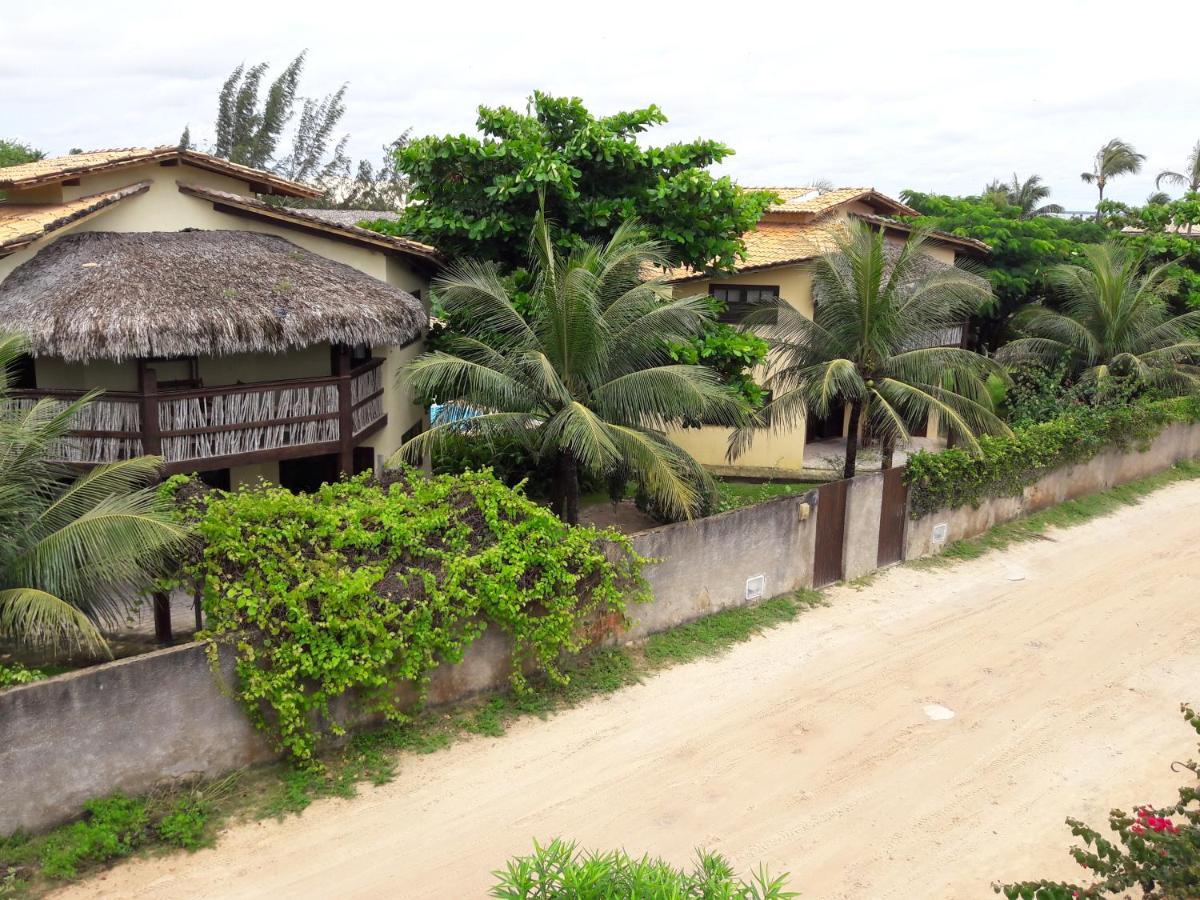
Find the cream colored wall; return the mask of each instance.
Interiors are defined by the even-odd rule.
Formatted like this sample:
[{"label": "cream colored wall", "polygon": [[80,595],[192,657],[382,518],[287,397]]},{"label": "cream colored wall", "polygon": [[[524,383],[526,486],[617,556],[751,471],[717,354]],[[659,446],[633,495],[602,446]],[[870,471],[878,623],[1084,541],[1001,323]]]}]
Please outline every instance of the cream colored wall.
[{"label": "cream colored wall", "polygon": [[699,294],[707,295],[712,285],[740,284],[766,286],[779,285],[781,298],[810,319],[814,314],[811,267],[805,264],[784,266],[675,285],[673,289],[675,297],[684,297]]},{"label": "cream colored wall", "polygon": [[230,488],[235,489],[241,486],[253,487],[261,480],[273,483],[277,483],[279,479],[279,464],[275,461],[260,463],[230,468]]},{"label": "cream colored wall", "polygon": [[384,407],[388,417],[387,426],[363,443],[372,446],[377,456],[386,461],[400,447],[402,435],[416,423],[423,420],[425,413],[424,407],[412,402],[411,392],[406,381],[401,378],[400,372],[404,365],[424,351],[423,342],[419,341],[404,348],[374,348],[375,355],[384,357],[383,371]]},{"label": "cream colored wall", "polygon": [[[234,354],[217,357],[206,356],[199,358],[199,373],[204,387],[242,383],[299,378],[326,377],[331,375],[331,346],[326,343],[290,350],[285,353]],[[159,379],[164,380],[160,373]]]},{"label": "cream colored wall", "polygon": [[67,362],[59,358],[43,357],[34,360],[36,384],[39,388],[50,389],[132,391],[138,389],[136,365],[133,361],[117,362],[105,360],[94,361],[88,364]]},{"label": "cream colored wall", "polygon": [[804,432],[802,427],[788,433],[776,433],[765,430],[758,434],[748,450],[731,463],[725,456],[732,429],[712,426],[698,428],[679,428],[668,433],[668,437],[704,466],[717,471],[732,470],[755,470],[757,474],[778,476],[797,475],[804,466]]}]

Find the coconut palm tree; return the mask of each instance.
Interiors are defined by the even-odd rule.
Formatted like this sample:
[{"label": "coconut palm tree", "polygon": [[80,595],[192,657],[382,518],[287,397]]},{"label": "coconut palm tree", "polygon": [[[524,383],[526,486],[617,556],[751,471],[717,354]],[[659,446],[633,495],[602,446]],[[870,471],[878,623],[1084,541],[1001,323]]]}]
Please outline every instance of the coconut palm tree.
[{"label": "coconut palm tree", "polygon": [[[967,448],[977,448],[977,433],[1008,431],[992,411],[985,378],[1000,371],[998,364],[969,350],[939,345],[938,332],[958,328],[992,296],[987,282],[962,270],[936,263],[921,251],[926,235],[915,231],[899,250],[888,248],[881,233],[855,220],[838,240],[838,250],[818,258],[813,275],[815,314],[811,320],[784,302],[768,312],[751,313],[746,324],[760,331],[772,345],[765,385],[773,397],[760,411],[763,426],[779,431],[792,431],[811,416],[824,417],[843,404],[850,409],[843,477],[855,476],[860,427],[881,440],[887,467],[895,444],[910,439],[909,428],[936,410],[951,435]],[[753,426],[740,428],[730,441],[729,458],[734,459],[749,447],[759,429]]]},{"label": "coconut palm tree", "polygon": [[696,335],[714,316],[705,296],[674,299],[660,278],[642,279],[645,269],[665,264],[660,246],[640,238],[636,222],[622,224],[607,245],[588,245],[563,257],[555,247],[547,222],[541,214],[535,222],[533,284],[527,303],[519,305],[494,264],[467,261],[450,268],[433,286],[440,304],[455,320],[468,323],[464,332],[448,337],[444,351],[426,353],[405,368],[417,395],[436,399],[443,407],[435,427],[405,444],[397,453],[414,462],[453,431],[483,440],[506,434],[525,442],[536,459],[556,462],[556,507],[566,522],[578,522],[580,472],[606,476],[621,468],[671,515],[688,516],[711,487],[711,480],[697,462],[664,435],[669,427],[691,420],[738,426],[750,416],[743,402],[726,388],[710,368],[671,363],[666,342]]},{"label": "coconut palm tree", "polygon": [[49,400],[23,405],[9,396],[9,368],[23,352],[23,341],[11,335],[0,337],[0,535],[0,637],[22,643],[56,646],[64,643],[95,651],[107,649],[100,627],[118,623],[138,591],[148,588],[167,555],[181,547],[186,536],[152,486],[161,461],[147,456],[97,467],[82,475],[53,460],[53,448],[66,438],[79,411],[96,396],[92,394],[71,403]]},{"label": "coconut palm tree", "polygon": [[1200,141],[1198,141],[1193,148],[1187,159],[1187,163],[1183,172],[1177,172],[1168,170],[1161,172],[1156,176],[1155,187],[1160,188],[1163,182],[1183,187],[1186,192],[1200,192]]},{"label": "coconut palm tree", "polygon": [[993,197],[1020,210],[1023,218],[1029,218],[1063,212],[1063,206],[1056,204],[1045,204],[1041,203],[1051,194],[1050,188],[1043,183],[1041,177],[1035,174],[1022,181],[1015,172],[1010,183],[1003,183],[998,178],[985,187],[984,195]]},{"label": "coconut palm tree", "polygon": [[[1097,185],[1099,194],[1099,202],[1103,202],[1105,187],[1110,179],[1125,174],[1138,173],[1146,156],[1136,152],[1130,144],[1115,137],[1101,147],[1094,159],[1092,172],[1082,172],[1080,178],[1086,183]],[[1098,222],[1100,215],[1098,207],[1096,217]]]},{"label": "coconut palm tree", "polygon": [[1171,290],[1170,261],[1143,271],[1144,257],[1116,243],[1084,246],[1085,264],[1057,266],[1047,274],[1052,291],[1062,303],[1062,312],[1039,306],[1026,307],[1014,319],[1014,326],[1022,336],[1003,347],[998,355],[1004,361],[1053,364],[1066,359],[1073,377],[1086,381],[1104,382],[1114,376],[1134,379],[1137,384],[1181,391],[1200,387],[1200,338],[1200,309],[1172,317],[1165,295]]}]

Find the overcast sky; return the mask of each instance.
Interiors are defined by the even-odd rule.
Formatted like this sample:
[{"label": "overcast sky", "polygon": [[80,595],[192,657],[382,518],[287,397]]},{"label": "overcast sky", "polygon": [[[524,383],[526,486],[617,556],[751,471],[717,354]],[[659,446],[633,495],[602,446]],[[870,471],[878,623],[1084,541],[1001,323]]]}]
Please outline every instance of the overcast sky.
[{"label": "overcast sky", "polygon": [[269,61],[276,71],[301,49],[310,50],[302,92],[322,95],[349,81],[345,126],[353,155],[378,158],[380,146],[411,125],[416,134],[472,131],[478,104],[522,106],[532,89],[580,96],[598,114],[658,103],[672,121],[652,134],[657,143],[700,136],[721,140],[738,151],[722,169],[745,185],[799,185],[821,177],[842,185],[870,185],[893,195],[905,187],[956,194],[977,192],[991,177],[1040,173],[1069,210],[1094,206],[1095,190],[1078,179],[1103,141],[1121,136],[1148,157],[1143,173],[1112,182],[1109,197],[1143,202],[1161,169],[1180,169],[1200,133],[1200,83],[1183,39],[1195,29],[1194,2],[1008,2],[1003,4],[891,2],[628,3],[412,2],[210,2],[198,4],[64,0],[45,4],[3,0],[0,4],[0,136],[19,138],[47,151],[174,143],[186,124],[197,141],[210,140],[219,84],[238,62]]}]

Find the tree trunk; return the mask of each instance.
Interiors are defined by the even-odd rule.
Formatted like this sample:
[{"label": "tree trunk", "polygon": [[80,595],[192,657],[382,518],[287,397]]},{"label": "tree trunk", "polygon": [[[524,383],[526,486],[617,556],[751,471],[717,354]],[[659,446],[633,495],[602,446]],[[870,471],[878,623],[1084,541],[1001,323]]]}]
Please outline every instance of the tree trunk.
[{"label": "tree trunk", "polygon": [[569,451],[563,451],[559,453],[558,462],[559,471],[558,475],[559,515],[567,523],[574,525],[579,523],[579,506],[580,494],[577,462],[573,454]]},{"label": "tree trunk", "polygon": [[859,426],[862,409],[862,402],[855,402],[851,404],[846,439],[846,452],[843,478],[851,478],[855,476],[859,439]]},{"label": "tree trunk", "polygon": [[892,437],[883,439],[881,451],[881,470],[885,470],[893,468],[895,443]]},{"label": "tree trunk", "polygon": [[1100,204],[1102,204],[1104,197],[1104,181],[1102,177],[1098,182],[1099,198],[1095,219],[1098,223],[1101,218]]}]

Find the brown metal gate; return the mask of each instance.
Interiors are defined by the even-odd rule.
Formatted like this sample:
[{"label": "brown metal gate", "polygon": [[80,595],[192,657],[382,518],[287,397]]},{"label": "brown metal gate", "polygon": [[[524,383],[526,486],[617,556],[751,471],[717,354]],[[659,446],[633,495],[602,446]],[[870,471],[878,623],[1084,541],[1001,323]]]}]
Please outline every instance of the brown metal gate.
[{"label": "brown metal gate", "polygon": [[822,485],[818,490],[817,509],[817,527],[814,566],[814,587],[820,587],[841,580],[843,573],[843,553],[848,479]]},{"label": "brown metal gate", "polygon": [[903,480],[905,470],[902,466],[884,470],[884,477],[878,547],[877,566],[882,567],[902,560],[904,556],[904,538],[907,513],[906,508],[907,488]]}]

